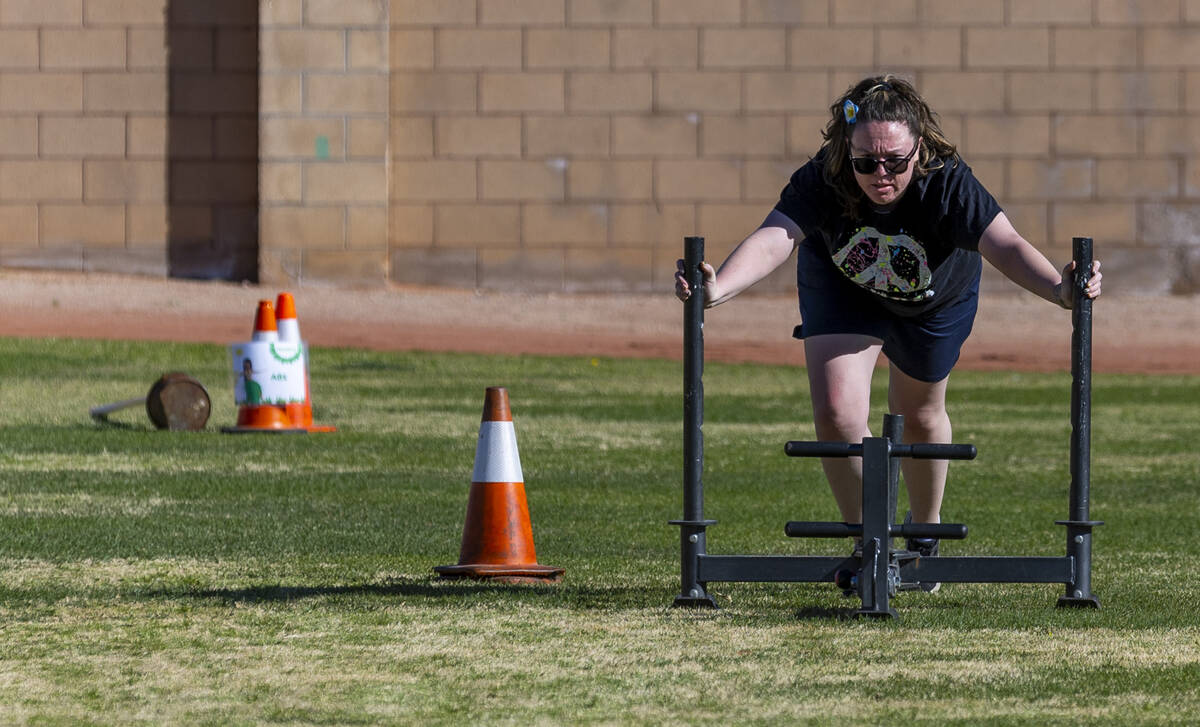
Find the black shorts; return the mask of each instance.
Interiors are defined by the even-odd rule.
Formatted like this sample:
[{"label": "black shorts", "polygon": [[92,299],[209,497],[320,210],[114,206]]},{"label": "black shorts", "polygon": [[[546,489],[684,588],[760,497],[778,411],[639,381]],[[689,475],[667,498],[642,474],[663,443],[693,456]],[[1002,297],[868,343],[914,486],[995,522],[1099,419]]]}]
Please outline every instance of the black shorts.
[{"label": "black shorts", "polygon": [[961,347],[972,330],[978,302],[978,279],[954,301],[934,310],[911,317],[900,316],[886,309],[867,292],[848,280],[816,244],[805,241],[798,245],[797,284],[802,325],[796,327],[793,336],[800,339],[827,334],[858,334],[877,338],[883,342],[882,352],[905,374],[920,381],[935,383],[947,377],[959,358]]}]

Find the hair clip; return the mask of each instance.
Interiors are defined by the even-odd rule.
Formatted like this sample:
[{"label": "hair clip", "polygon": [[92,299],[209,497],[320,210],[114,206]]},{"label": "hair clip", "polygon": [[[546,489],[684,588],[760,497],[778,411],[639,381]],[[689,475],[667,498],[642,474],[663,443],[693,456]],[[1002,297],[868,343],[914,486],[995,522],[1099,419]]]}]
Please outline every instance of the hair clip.
[{"label": "hair clip", "polygon": [[843,112],[846,122],[851,125],[856,123],[859,107],[852,100],[846,99],[843,105]]}]

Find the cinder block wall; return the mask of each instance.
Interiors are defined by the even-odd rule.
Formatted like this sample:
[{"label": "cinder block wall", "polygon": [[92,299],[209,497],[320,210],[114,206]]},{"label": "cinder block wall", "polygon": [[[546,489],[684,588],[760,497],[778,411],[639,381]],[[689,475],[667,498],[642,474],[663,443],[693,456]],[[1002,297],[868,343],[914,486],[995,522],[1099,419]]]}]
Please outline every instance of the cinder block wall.
[{"label": "cinder block wall", "polygon": [[[1065,260],[1071,235],[1095,236],[1116,289],[1190,292],[1200,284],[1200,0],[297,0],[0,0],[0,265],[237,277],[247,255],[263,281],[382,285],[390,282],[546,291],[665,290],[684,234],[704,234],[711,258],[721,257],[765,216],[790,172],[815,151],[831,98],[862,76],[886,69],[912,77],[940,112],[950,135],[1026,236],[1057,260]],[[790,289],[792,272],[782,269],[763,288]]]},{"label": "cinder block wall", "polygon": [[[816,150],[827,108],[835,95],[866,74],[888,69],[912,77],[942,115],[945,128],[1027,238],[1064,262],[1073,235],[1095,236],[1116,287],[1159,292],[1195,286],[1200,221],[1200,0],[556,0],[393,0],[390,4],[390,271],[396,281],[539,290],[663,290],[685,234],[704,234],[712,258],[723,255],[764,217],[791,171]],[[793,274],[783,269],[765,287],[789,289]]]},{"label": "cinder block wall", "polygon": [[258,268],[258,16],[256,4],[243,0],[5,0],[0,3],[0,265],[23,267],[232,279],[255,278]]},{"label": "cinder block wall", "polygon": [[386,0],[262,0],[261,7],[261,211],[261,278],[265,281],[311,281],[347,285],[381,285],[388,280],[389,61],[388,8]]},{"label": "cinder block wall", "polygon": [[167,78],[164,42],[164,0],[7,0],[0,4],[0,264],[42,268],[121,271],[165,275]]},{"label": "cinder block wall", "polygon": [[[259,201],[259,25],[257,4],[243,0],[165,0],[167,24],[165,39],[169,95],[167,125],[168,179],[167,259],[170,276],[234,280],[257,279],[260,258],[258,227]],[[118,7],[141,7],[150,10],[164,5],[163,0],[84,0],[88,3],[106,2]]]}]

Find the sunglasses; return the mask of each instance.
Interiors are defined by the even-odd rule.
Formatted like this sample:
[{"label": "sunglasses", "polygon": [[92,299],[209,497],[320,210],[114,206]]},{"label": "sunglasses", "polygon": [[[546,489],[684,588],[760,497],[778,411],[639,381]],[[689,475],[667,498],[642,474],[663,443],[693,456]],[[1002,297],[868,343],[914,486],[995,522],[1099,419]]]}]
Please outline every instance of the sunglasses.
[{"label": "sunglasses", "polygon": [[855,172],[864,175],[869,175],[874,173],[881,163],[888,174],[902,174],[907,171],[910,162],[920,145],[919,140],[905,157],[891,157],[880,159],[869,157],[849,157],[851,165]]}]

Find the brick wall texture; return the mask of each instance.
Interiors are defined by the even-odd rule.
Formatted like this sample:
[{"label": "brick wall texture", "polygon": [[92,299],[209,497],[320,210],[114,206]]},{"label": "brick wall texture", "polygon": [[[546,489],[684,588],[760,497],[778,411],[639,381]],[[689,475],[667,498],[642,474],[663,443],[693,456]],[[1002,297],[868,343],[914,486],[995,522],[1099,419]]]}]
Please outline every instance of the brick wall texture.
[{"label": "brick wall texture", "polygon": [[167,73],[162,2],[55,0],[8,0],[0,4],[0,264],[47,268],[120,270],[158,275],[165,274],[166,204],[166,127]]},{"label": "brick wall texture", "polygon": [[[169,272],[165,260],[182,227],[199,246],[233,228],[209,207],[223,201],[255,206],[258,276],[265,282],[321,282],[345,285],[419,284],[541,291],[665,291],[685,234],[705,235],[710,259],[723,256],[768,213],[790,173],[816,151],[831,100],[863,76],[888,70],[911,78],[939,113],[948,134],[1024,235],[1058,263],[1068,259],[1071,236],[1093,236],[1114,290],[1192,292],[1200,275],[1200,0],[340,0],[258,0],[256,28],[242,17],[251,0],[0,0],[0,264]],[[178,112],[199,96],[197,144],[171,144]],[[167,83],[197,59],[208,59],[207,72],[167,98]],[[257,78],[257,120],[246,116],[247,71]],[[792,273],[784,268],[761,287],[790,289]],[[257,190],[243,190],[245,165],[256,166]],[[182,55],[167,44],[196,46]]]}]

